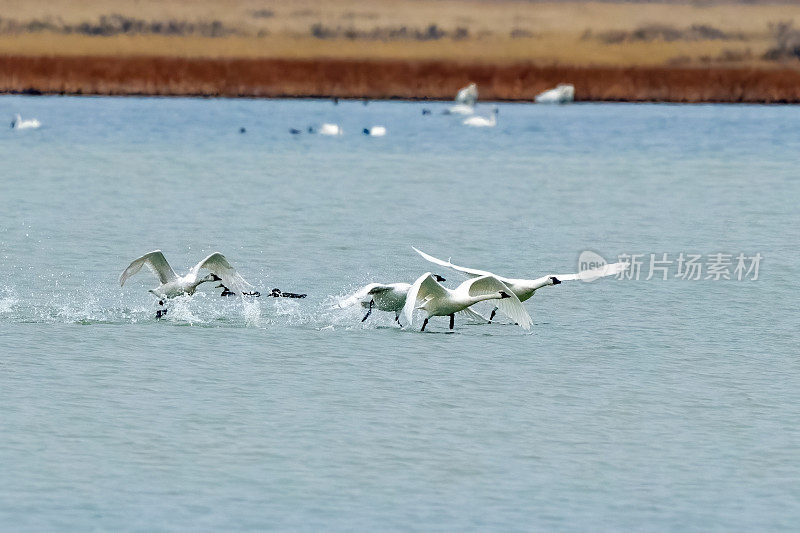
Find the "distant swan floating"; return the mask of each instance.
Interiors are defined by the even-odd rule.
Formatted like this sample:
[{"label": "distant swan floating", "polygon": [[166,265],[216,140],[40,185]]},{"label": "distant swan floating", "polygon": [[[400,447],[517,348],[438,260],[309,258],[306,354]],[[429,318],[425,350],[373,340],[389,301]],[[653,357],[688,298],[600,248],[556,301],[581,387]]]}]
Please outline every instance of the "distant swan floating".
[{"label": "distant swan floating", "polygon": [[535,103],[552,104],[562,104],[572,102],[574,101],[575,90],[573,85],[569,84],[559,84],[557,87],[543,92],[536,96]]},{"label": "distant swan floating", "polygon": [[423,309],[427,314],[420,331],[424,331],[430,318],[434,316],[450,316],[449,329],[454,329],[454,314],[465,310],[476,303],[488,300],[498,300],[497,306],[524,329],[529,330],[533,321],[517,297],[504,283],[494,276],[488,275],[473,278],[466,281],[453,290],[446,288],[439,284],[429,272],[419,277],[409,289],[403,309],[403,315],[409,327],[413,322],[413,313],[415,309]]},{"label": "distant swan floating", "polygon": [[335,136],[342,135],[343,131],[339,125],[330,123],[323,123],[317,132],[321,135]]},{"label": "distant swan floating", "polygon": [[[123,286],[127,279],[139,272],[143,265],[147,265],[158,278],[161,283],[158,287],[148,291],[160,298],[173,298],[184,294],[192,295],[200,284],[205,282],[222,281],[225,287],[231,287],[234,292],[243,293],[253,286],[241,277],[220,252],[213,253],[198,263],[184,276],[180,277],[173,270],[160,250],[156,250],[133,260],[120,276],[120,285]],[[198,278],[200,269],[208,269],[211,273],[202,278]]]},{"label": "distant swan floating", "polygon": [[20,114],[16,114],[11,123],[11,129],[35,129],[40,127],[41,123],[37,119],[33,119],[23,120]]},{"label": "distant swan floating", "polygon": [[461,123],[464,125],[474,127],[492,127],[496,126],[497,122],[497,116],[499,112],[498,108],[495,107],[489,117],[476,116],[470,117],[466,119]]},{"label": "distant swan floating", "polygon": [[[548,275],[535,279],[516,279],[502,277],[487,271],[458,266],[453,264],[449,261],[443,261],[427,254],[412,246],[415,251],[428,261],[437,265],[447,267],[465,274],[471,277],[486,276],[494,276],[508,286],[522,303],[532,297],[536,290],[546,286],[556,285],[566,281],[582,279],[591,280],[601,277],[616,275],[628,268],[628,263],[622,262],[607,264],[596,269],[586,270],[576,274]],[[489,320],[493,319],[498,309],[505,314],[503,308],[499,306],[493,310]]]},{"label": "distant swan floating", "polygon": [[377,137],[386,135],[386,128],[383,126],[373,126],[370,128],[364,128],[363,131],[364,134],[370,136],[375,136]]}]

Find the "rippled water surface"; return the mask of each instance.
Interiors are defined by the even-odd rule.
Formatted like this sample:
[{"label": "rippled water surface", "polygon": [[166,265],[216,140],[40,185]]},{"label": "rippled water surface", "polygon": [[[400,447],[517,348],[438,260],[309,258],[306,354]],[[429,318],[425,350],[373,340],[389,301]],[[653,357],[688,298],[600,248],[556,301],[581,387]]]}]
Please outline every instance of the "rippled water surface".
[{"label": "rippled water surface", "polygon": [[[0,436],[0,529],[31,530],[449,529],[612,531],[794,530],[800,520],[800,382],[797,287],[800,113],[798,107],[625,105],[501,105],[496,129],[470,129],[441,114],[442,104],[362,102],[16,97],[0,97],[0,114],[39,118],[40,130],[0,130]],[[362,325],[362,309],[332,309],[338,298],[371,281],[409,282],[428,269],[444,275],[452,287],[464,278],[425,263],[410,246],[457,262],[520,278],[575,272],[584,249],[612,259],[621,254],[644,254],[640,280],[575,281],[543,289],[525,304],[535,322],[530,333],[510,324],[481,325],[458,320],[451,334],[445,317],[432,319],[429,333],[396,327],[390,314],[376,312]],[[221,298],[211,286],[172,302],[166,320],[155,320],[154,277],[144,270],[120,288],[117,277],[133,258],[159,247],[179,273],[218,249],[263,293],[274,287],[310,295],[302,300]],[[676,264],[648,281],[650,254],[762,254],[758,280],[676,279]],[[342,124],[342,137],[287,133],[325,122]],[[363,137],[361,128],[379,124],[389,129],[384,138]]]}]

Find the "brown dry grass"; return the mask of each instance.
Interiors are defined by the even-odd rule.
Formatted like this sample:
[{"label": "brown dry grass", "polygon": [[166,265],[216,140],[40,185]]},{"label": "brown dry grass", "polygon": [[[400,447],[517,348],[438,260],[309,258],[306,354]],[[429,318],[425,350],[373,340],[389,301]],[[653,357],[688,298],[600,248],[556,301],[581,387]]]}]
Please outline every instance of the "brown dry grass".
[{"label": "brown dry grass", "polygon": [[[524,61],[542,64],[603,65],[663,65],[680,60],[685,64],[700,65],[737,55],[749,57],[743,64],[769,66],[761,57],[772,42],[767,28],[770,22],[793,20],[800,27],[800,4],[727,4],[704,6],[685,4],[646,4],[583,2],[538,3],[505,0],[489,1],[447,0],[434,1],[410,0],[336,0],[325,2],[313,0],[280,1],[276,0],[178,0],[170,2],[151,0],[4,0],[2,17],[19,21],[46,20],[64,24],[78,24],[116,13],[149,21],[175,20],[192,22],[217,20],[239,31],[240,35],[222,38],[205,38],[196,36],[126,35],[103,37],[46,32],[0,35],[0,54],[29,55],[83,55],[207,57],[220,58],[238,57],[426,59],[514,63]],[[610,44],[584,36],[588,29],[593,36],[615,30],[628,31],[656,23],[682,29],[694,24],[705,24],[726,32],[742,34],[745,40],[656,41]],[[326,27],[364,31],[402,26],[421,30],[433,23],[445,30],[466,29],[469,37],[460,41],[449,38],[429,41],[371,41],[313,38],[309,31],[315,23]],[[519,30],[530,37],[512,39],[511,30]]]}]

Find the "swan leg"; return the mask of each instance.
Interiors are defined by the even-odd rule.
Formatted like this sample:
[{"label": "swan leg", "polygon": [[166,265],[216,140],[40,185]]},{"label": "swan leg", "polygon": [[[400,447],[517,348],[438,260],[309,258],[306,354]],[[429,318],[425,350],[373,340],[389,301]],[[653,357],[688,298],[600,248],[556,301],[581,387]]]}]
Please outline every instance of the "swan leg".
[{"label": "swan leg", "polygon": [[374,300],[371,300],[370,302],[368,311],[362,320],[362,323],[365,322],[370,315],[373,308],[374,302]]},{"label": "swan leg", "polygon": [[450,314],[449,316],[450,320],[449,325],[449,329],[452,330],[454,329],[454,314]]},{"label": "swan leg", "polygon": [[491,323],[498,309],[496,306],[492,311],[488,322]]},{"label": "swan leg", "polygon": [[402,325],[399,320],[399,314],[397,311],[396,314],[395,320],[401,328],[402,326]]},{"label": "swan leg", "polygon": [[421,329],[420,331],[424,331],[426,326],[427,326],[429,319],[430,318],[425,318]]},{"label": "swan leg", "polygon": [[160,319],[164,317],[167,313],[167,308],[165,304],[164,300],[159,300],[159,305],[163,307],[156,310],[156,319]]}]

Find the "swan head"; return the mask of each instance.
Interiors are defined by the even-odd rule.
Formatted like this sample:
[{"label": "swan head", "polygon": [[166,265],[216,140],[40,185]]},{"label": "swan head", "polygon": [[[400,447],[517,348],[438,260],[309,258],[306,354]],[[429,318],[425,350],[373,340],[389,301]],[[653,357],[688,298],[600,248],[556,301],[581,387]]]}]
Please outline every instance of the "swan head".
[{"label": "swan head", "polygon": [[500,300],[501,299],[511,298],[511,296],[507,293],[505,291],[501,291],[499,292],[500,296]]},{"label": "swan head", "polygon": [[199,280],[198,284],[206,282],[210,282],[223,281],[220,277],[213,273],[210,273],[204,277]]},{"label": "swan head", "polygon": [[553,285],[561,284],[562,283],[558,278],[554,276],[550,276],[550,284]]},{"label": "swan head", "polygon": [[433,274],[434,279],[438,282],[445,282],[446,280],[445,278],[437,274]]}]

